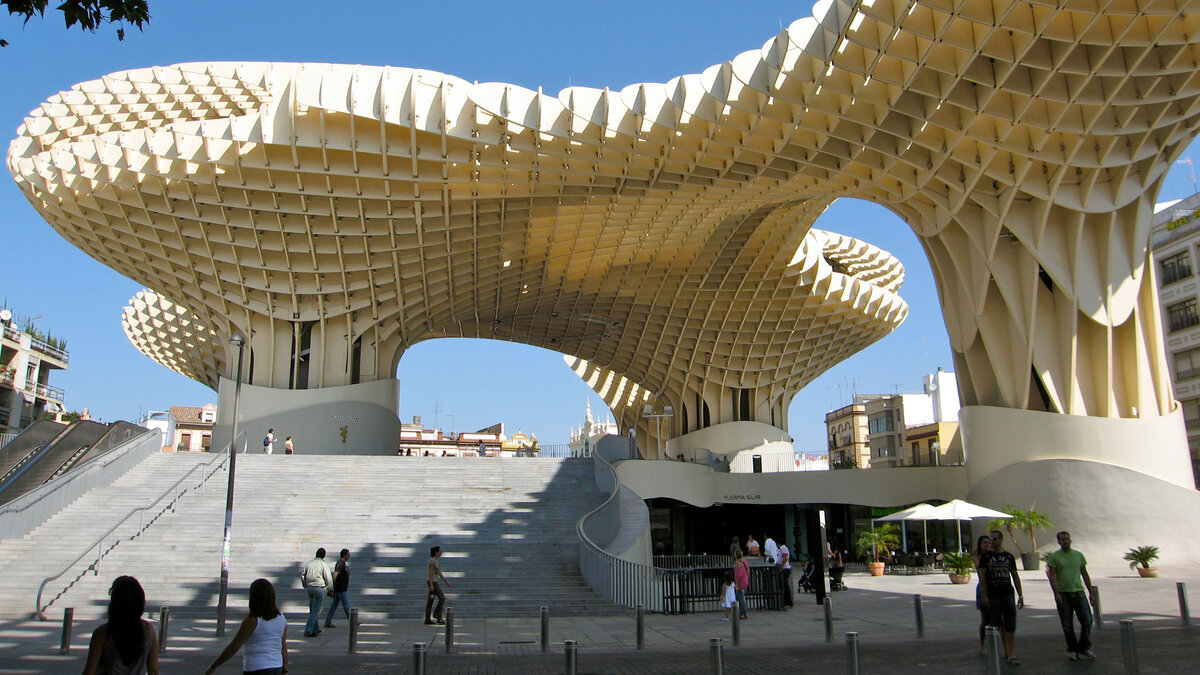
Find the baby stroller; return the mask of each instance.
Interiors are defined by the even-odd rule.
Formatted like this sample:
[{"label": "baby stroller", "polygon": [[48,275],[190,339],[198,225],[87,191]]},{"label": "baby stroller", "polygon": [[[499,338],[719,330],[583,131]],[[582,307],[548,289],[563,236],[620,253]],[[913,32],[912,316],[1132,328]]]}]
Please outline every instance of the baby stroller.
[{"label": "baby stroller", "polygon": [[843,576],[846,568],[840,562],[835,566],[831,566],[829,570],[830,587],[830,591],[844,591],[849,589],[843,581]]},{"label": "baby stroller", "polygon": [[816,593],[816,585],[813,578],[815,567],[813,560],[808,560],[805,565],[798,581],[798,586],[800,591],[806,593]]}]

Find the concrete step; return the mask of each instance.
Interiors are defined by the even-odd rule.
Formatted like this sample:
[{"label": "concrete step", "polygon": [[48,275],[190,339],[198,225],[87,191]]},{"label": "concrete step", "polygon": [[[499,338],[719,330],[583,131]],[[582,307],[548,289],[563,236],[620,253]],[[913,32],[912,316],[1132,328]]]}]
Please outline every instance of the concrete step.
[{"label": "concrete step", "polygon": [[[441,566],[454,587],[446,589],[452,604],[474,616],[513,616],[554,605],[562,615],[610,614],[616,610],[589,591],[578,572],[578,542],[574,531],[579,518],[606,498],[594,488],[590,459],[480,459],[239,455],[230,564],[231,606],[239,606],[250,581],[260,576],[274,580],[284,606],[308,607],[297,578],[301,567],[319,545],[327,548],[331,565],[341,547],[351,548],[351,594],[363,611],[408,616],[423,611],[425,566],[430,545],[439,544],[445,551]],[[49,588],[44,600],[59,595],[52,607],[103,608],[112,576],[130,573],[144,582],[152,608],[157,603],[197,609],[216,606],[227,475],[222,470],[204,488],[186,491],[174,511],[163,514],[136,539],[137,522],[123,526],[95,576],[81,562]],[[111,485],[96,489],[22,540],[0,542],[0,556],[39,561],[36,569],[16,568],[13,581],[21,592],[0,600],[0,616],[28,616],[41,579],[61,567],[127,511],[156,497],[199,459],[188,455],[156,455],[141,463]]]}]

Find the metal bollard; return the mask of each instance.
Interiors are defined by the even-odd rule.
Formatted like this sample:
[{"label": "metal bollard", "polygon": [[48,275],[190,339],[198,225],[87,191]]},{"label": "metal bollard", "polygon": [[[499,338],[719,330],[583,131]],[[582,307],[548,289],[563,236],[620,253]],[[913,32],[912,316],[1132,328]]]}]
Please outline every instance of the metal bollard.
[{"label": "metal bollard", "polygon": [[1094,618],[1094,626],[1096,630],[1103,630],[1103,617],[1101,609],[1100,591],[1098,586],[1093,585],[1091,588],[1092,593],[1091,594]]},{"label": "metal bollard", "polygon": [[831,598],[827,596],[824,600],[825,634],[825,643],[832,643],[833,637],[833,619]]},{"label": "metal bollard", "polygon": [[847,632],[845,637],[847,648],[847,675],[860,675],[859,654],[859,632]]},{"label": "metal bollard", "polygon": [[73,619],[74,608],[69,607],[64,609],[61,640],[60,647],[60,653],[65,654],[69,653],[71,638]]},{"label": "metal bollard", "polygon": [[1136,675],[1140,672],[1135,640],[1133,621],[1132,619],[1124,619],[1120,621],[1120,635],[1125,671],[1126,675]]},{"label": "metal bollard", "polygon": [[578,649],[578,643],[574,640],[564,640],[564,671],[565,675],[576,675],[577,671]]},{"label": "metal bollard", "polygon": [[988,626],[985,630],[985,647],[986,671],[987,675],[1001,675],[1003,672],[1002,668],[1003,650],[999,628],[992,626]]},{"label": "metal bollard", "polygon": [[454,641],[454,612],[453,607],[447,607],[445,615],[445,651],[447,654],[452,653]]},{"label": "metal bollard", "polygon": [[740,603],[734,601],[731,611],[731,637],[733,646],[740,646]]},{"label": "metal bollard", "polygon": [[722,639],[718,637],[714,637],[709,639],[710,667],[710,671],[711,675],[723,675],[723,646]]},{"label": "metal bollard", "polygon": [[1190,612],[1188,602],[1186,584],[1185,582],[1178,582],[1176,583],[1182,625],[1186,626],[1190,625]]},{"label": "metal bollard", "polygon": [[541,632],[541,651],[546,653],[549,649],[549,608],[546,606],[540,606]]},{"label": "metal bollard", "polygon": [[359,619],[359,608],[352,608],[350,614],[350,627],[348,633],[348,653],[353,654],[357,652],[357,646]]},{"label": "metal bollard", "polygon": [[644,620],[645,608],[643,603],[636,604],[636,648],[639,650],[645,650],[645,633]]},{"label": "metal bollard", "polygon": [[166,649],[169,632],[169,628],[170,608],[163,605],[160,609],[158,642],[159,642],[158,653],[165,653]]},{"label": "metal bollard", "polygon": [[426,669],[426,657],[428,646],[426,643],[417,642],[413,644],[413,671],[414,675],[425,675]]},{"label": "metal bollard", "polygon": [[913,597],[917,637],[924,640],[925,634],[925,627],[922,596],[919,594],[914,594]]}]

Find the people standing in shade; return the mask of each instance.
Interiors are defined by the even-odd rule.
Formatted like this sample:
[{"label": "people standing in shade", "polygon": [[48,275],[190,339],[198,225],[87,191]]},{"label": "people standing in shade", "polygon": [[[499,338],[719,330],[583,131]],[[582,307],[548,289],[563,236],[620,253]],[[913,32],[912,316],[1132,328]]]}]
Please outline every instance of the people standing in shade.
[{"label": "people standing in shade", "polygon": [[91,636],[85,667],[83,671],[84,675],[95,675],[99,673],[119,673],[133,675],[159,675],[157,637],[151,625],[141,618],[145,608],[145,593],[139,582],[132,576],[120,576],[114,580],[109,590],[110,597],[107,614],[107,622],[96,629]]},{"label": "people standing in shade", "polygon": [[790,583],[791,569],[791,557],[790,550],[787,546],[785,541],[779,548],[778,552],[777,565],[781,572],[784,586],[784,608],[791,608],[793,605],[793,597],[792,588]]},{"label": "people standing in shade", "polygon": [[983,603],[983,586],[982,557],[984,553],[991,550],[991,544],[990,535],[982,535],[977,540],[977,546],[972,556],[978,577],[977,581],[975,605],[980,614],[979,635],[979,655],[985,655],[985,644],[986,628],[989,622],[988,612]]},{"label": "people standing in shade", "polygon": [[350,567],[349,563],[350,553],[349,549],[343,548],[340,552],[339,559],[335,565],[333,575],[333,599],[325,619],[324,627],[335,627],[332,621],[339,603],[343,608],[347,621],[351,619],[348,587],[350,575]]},{"label": "people standing in shade", "polygon": [[735,567],[734,566],[735,593],[739,608],[739,615],[741,619],[748,619],[748,610],[746,596],[746,592],[750,583],[749,573],[750,569],[749,562],[744,557],[739,547],[734,559]]},{"label": "people standing in shade", "polygon": [[[427,569],[427,601],[425,611],[425,624],[445,624],[442,614],[445,603],[445,596],[438,583],[439,577],[448,587],[452,586],[441,571],[438,561],[442,554],[440,546],[435,546],[431,548]],[[435,597],[437,601],[436,609],[433,609]]]},{"label": "people standing in shade", "polygon": [[325,561],[326,551],[323,547],[316,550],[315,557],[306,564],[302,576],[302,583],[308,595],[309,603],[309,613],[304,633],[304,637],[314,637],[321,632],[320,623],[320,613],[324,597],[327,592],[332,592],[333,579],[328,566]]},{"label": "people standing in shade", "polygon": [[231,642],[205,671],[205,675],[210,675],[223,663],[231,658],[244,647],[243,656],[243,673],[257,675],[280,675],[288,672],[287,629],[286,617],[278,610],[274,586],[266,579],[260,578],[252,582],[249,591],[249,611]]},{"label": "people standing in shade", "polygon": [[779,558],[779,548],[777,544],[770,536],[766,536],[763,545],[763,554],[766,558],[769,564],[776,565]]},{"label": "people standing in shade", "polygon": [[[1015,655],[1015,637],[1017,610],[1023,608],[1023,593],[1014,556],[1003,549],[1003,534],[998,530],[993,530],[990,534],[991,549],[981,556],[981,579],[984,586],[983,605],[988,609],[989,625],[1000,629],[1006,658],[1010,665],[1021,665]],[[1014,603],[1014,586],[1016,598]]]},{"label": "people standing in shade", "polygon": [[272,427],[268,432],[263,441],[264,451],[265,454],[270,455],[273,453],[273,445],[275,438],[273,431],[274,431]]},{"label": "people standing in shade", "polygon": [[284,447],[286,455],[290,455],[294,454],[294,447],[293,440],[292,436],[286,436]]},{"label": "people standing in shade", "polygon": [[[1047,561],[1047,571],[1067,645],[1068,657],[1072,662],[1080,658],[1095,659],[1096,655],[1091,649],[1090,632],[1092,624],[1092,616],[1089,599],[1094,601],[1092,594],[1093,585],[1087,570],[1086,559],[1082,553],[1073,549],[1070,533],[1061,530],[1056,536],[1061,549],[1051,553]],[[1079,619],[1080,629],[1077,637],[1073,625],[1075,616]]]},{"label": "people standing in shade", "polygon": [[751,557],[756,557],[760,555],[761,551],[760,546],[751,533],[747,538],[745,553],[746,556]]},{"label": "people standing in shade", "polygon": [[742,555],[742,549],[740,545],[740,540],[738,536],[734,536],[732,539],[732,542],[730,546],[730,554],[732,558],[736,559],[740,553]]}]

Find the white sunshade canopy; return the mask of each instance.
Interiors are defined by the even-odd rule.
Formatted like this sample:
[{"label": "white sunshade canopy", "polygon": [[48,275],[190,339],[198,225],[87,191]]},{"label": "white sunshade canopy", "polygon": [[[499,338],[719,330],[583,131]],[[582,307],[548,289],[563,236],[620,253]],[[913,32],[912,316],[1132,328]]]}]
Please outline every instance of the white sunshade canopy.
[{"label": "white sunshade canopy", "polygon": [[926,513],[923,518],[931,520],[969,520],[977,518],[1012,518],[1011,514],[1004,513],[957,499],[935,508]]},{"label": "white sunshade canopy", "polygon": [[888,515],[884,517],[873,519],[877,521],[911,521],[934,520],[938,519],[927,514],[938,508],[926,503],[921,503],[914,506]]}]

